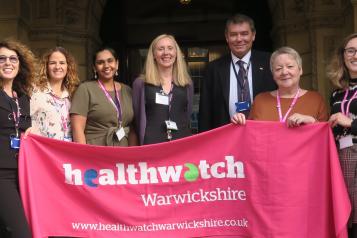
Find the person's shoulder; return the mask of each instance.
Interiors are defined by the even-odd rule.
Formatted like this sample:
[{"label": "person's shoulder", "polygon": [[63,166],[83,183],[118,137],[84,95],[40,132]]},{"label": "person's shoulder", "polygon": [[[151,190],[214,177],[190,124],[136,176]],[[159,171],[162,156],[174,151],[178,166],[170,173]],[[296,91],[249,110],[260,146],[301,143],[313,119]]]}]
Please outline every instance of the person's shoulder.
[{"label": "person's shoulder", "polygon": [[216,59],[211,61],[209,64],[211,66],[217,65],[226,64],[226,63],[231,61],[231,56],[230,54],[226,54],[226,55],[220,57]]},{"label": "person's shoulder", "polygon": [[121,89],[121,90],[126,91],[131,91],[131,87],[128,85],[124,83],[120,83]]},{"label": "person's shoulder", "polygon": [[98,87],[98,84],[96,80],[85,80],[87,81],[83,81],[79,84],[78,89],[80,88],[84,89],[82,88],[89,88]]},{"label": "person's shoulder", "polygon": [[339,89],[341,88],[337,89],[334,89],[331,94],[332,99],[333,98],[338,96],[344,94],[345,90],[343,89]]},{"label": "person's shoulder", "polygon": [[271,98],[272,96],[270,91],[266,91],[268,92],[262,92],[257,95],[254,100],[254,101],[259,100],[264,100],[268,98]]},{"label": "person's shoulder", "polygon": [[252,57],[255,58],[266,58],[270,59],[271,53],[266,51],[256,50],[252,50]]},{"label": "person's shoulder", "polygon": [[309,97],[309,101],[312,100],[320,101],[324,101],[324,99],[322,95],[317,91],[312,90],[308,90],[306,94],[305,94],[308,99]]},{"label": "person's shoulder", "polygon": [[145,79],[144,80],[144,75],[141,75],[135,79],[132,85],[132,89],[134,93],[134,94],[138,94],[143,91],[145,83],[144,81]]},{"label": "person's shoulder", "polygon": [[134,81],[133,84],[133,88],[136,87],[142,87],[144,85],[144,81],[145,81],[144,75],[142,75],[138,76]]}]

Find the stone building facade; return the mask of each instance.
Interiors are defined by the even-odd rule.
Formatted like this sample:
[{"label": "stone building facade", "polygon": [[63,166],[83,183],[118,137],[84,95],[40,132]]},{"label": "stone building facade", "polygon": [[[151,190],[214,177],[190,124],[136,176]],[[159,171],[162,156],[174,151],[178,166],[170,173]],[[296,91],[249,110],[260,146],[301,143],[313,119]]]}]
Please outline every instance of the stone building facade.
[{"label": "stone building facade", "polygon": [[[75,55],[79,68],[81,80],[87,78],[91,71],[91,59],[94,49],[101,44],[100,27],[102,15],[107,2],[106,0],[0,0],[0,38],[12,37],[20,40],[29,45],[39,55],[45,50],[61,44]],[[274,47],[288,45],[296,49],[301,53],[303,60],[303,70],[302,87],[317,90],[327,99],[331,89],[330,83],[325,78],[325,67],[330,55],[343,37],[352,32],[357,32],[357,0],[267,0],[271,17],[272,25],[271,37]],[[128,32],[128,39],[134,41],[140,37],[140,26]],[[188,26],[181,26],[183,32]]]}]

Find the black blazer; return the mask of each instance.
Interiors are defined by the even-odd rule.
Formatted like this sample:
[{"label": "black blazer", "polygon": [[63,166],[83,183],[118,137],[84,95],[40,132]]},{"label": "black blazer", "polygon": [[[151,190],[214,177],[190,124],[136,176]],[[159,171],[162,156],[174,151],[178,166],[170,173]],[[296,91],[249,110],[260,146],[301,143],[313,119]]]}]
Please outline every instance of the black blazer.
[{"label": "black blazer", "polygon": [[[10,105],[10,100],[12,100],[11,104],[16,105],[14,101],[9,97],[6,94],[3,90],[0,90],[0,168],[17,168],[17,155],[18,151],[10,148],[10,135],[15,133],[15,127],[13,118],[12,113],[12,109]],[[20,132],[24,132],[27,128],[31,126],[30,110],[30,106],[29,97],[25,95],[19,97],[20,113],[21,113],[19,125],[20,128]]]},{"label": "black blazer", "polygon": [[[232,58],[231,57],[231,53],[209,63],[203,80],[201,86],[199,113],[199,131],[201,132],[219,127],[230,122],[229,107],[230,67]],[[252,78],[253,88],[253,99],[258,93],[269,91],[276,89],[276,85],[272,77],[269,64],[270,58],[270,53],[252,50],[251,55]]]}]

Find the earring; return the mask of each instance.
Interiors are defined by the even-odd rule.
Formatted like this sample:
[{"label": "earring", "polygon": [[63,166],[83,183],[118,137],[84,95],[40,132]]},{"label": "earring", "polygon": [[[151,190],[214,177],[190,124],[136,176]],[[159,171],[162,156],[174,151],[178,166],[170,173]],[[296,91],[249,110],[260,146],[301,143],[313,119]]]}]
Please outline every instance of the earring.
[{"label": "earring", "polygon": [[115,74],[115,76],[118,76],[118,71],[116,71]]},{"label": "earring", "polygon": [[98,78],[97,73],[98,72],[94,71],[94,79],[97,79]]}]

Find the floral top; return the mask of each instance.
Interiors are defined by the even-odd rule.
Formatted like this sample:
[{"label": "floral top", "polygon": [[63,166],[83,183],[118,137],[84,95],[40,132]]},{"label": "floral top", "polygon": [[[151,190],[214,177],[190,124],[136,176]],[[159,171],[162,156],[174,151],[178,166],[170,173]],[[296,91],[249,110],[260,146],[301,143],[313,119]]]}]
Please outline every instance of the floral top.
[{"label": "floral top", "polygon": [[30,104],[30,113],[32,121],[32,133],[50,138],[69,141],[72,141],[71,134],[71,130],[69,114],[70,105],[71,105],[68,91],[65,89],[61,96],[61,97],[56,96],[48,83],[48,87],[42,91],[37,88],[35,88],[31,97]]}]

